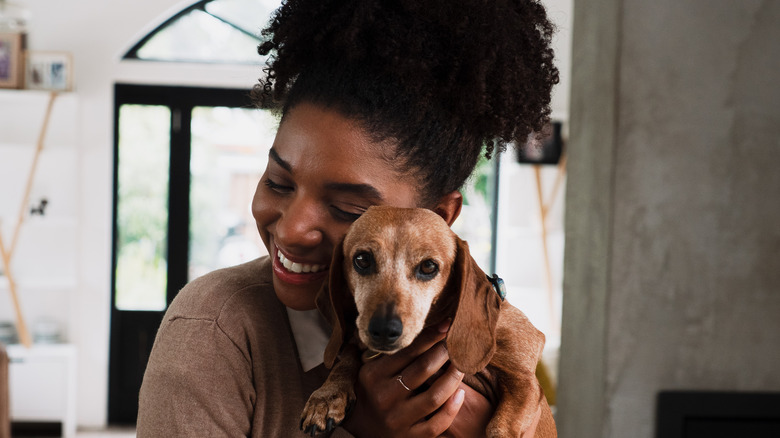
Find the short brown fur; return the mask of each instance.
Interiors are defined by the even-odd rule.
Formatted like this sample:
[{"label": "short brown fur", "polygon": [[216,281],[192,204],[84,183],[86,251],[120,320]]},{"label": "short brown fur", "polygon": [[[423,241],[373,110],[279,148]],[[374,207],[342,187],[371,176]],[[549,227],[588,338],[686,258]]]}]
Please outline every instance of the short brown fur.
[{"label": "short brown fur", "polygon": [[[334,252],[329,281],[318,296],[317,305],[334,327],[325,355],[325,364],[333,369],[325,383],[311,396],[302,414],[302,429],[315,428],[319,431],[329,430],[344,419],[346,407],[355,400],[354,387],[361,362],[360,354],[371,346],[366,333],[369,319],[378,306],[393,304],[406,332],[408,327],[417,327],[387,353],[392,353],[408,345],[423,328],[452,318],[446,342],[451,362],[465,374],[464,381],[493,402],[495,411],[486,431],[488,437],[519,437],[531,426],[538,411],[542,412],[534,437],[555,438],[557,433],[551,412],[535,374],[544,343],[544,335],[536,329],[522,312],[499,297],[487,277],[470,256],[467,243],[459,238],[438,215],[428,210],[372,207],[355,222]],[[423,258],[437,261],[440,277],[417,285],[410,272]],[[357,275],[351,260],[358,251],[371,251],[377,261],[377,274],[368,276]],[[410,295],[423,296],[427,301],[413,303]],[[414,295],[409,293],[409,288],[416,288]]]}]

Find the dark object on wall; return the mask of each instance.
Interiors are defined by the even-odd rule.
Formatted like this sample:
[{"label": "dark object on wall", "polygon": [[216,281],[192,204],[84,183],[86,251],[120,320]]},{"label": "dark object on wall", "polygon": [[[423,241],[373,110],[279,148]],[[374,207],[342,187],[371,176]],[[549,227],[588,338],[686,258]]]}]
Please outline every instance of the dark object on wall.
[{"label": "dark object on wall", "polygon": [[519,163],[528,164],[549,164],[554,165],[558,164],[563,153],[564,145],[561,132],[562,130],[562,122],[558,121],[553,121],[545,128],[542,139],[537,139],[532,135],[526,143],[518,148],[517,153],[517,158]]},{"label": "dark object on wall", "polygon": [[723,438],[730,437],[773,438],[780,437],[780,393],[666,391],[659,393],[657,407],[656,438]]},{"label": "dark object on wall", "polygon": [[3,344],[0,344],[0,438],[10,438],[10,416],[9,377],[9,359],[4,348]]}]

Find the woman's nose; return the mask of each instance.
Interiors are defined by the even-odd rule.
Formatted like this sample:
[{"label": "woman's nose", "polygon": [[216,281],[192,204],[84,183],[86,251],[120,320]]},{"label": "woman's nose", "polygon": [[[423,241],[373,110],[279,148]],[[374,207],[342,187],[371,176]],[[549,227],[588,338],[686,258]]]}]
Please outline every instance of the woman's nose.
[{"label": "woman's nose", "polygon": [[316,202],[301,196],[296,196],[283,210],[276,224],[276,239],[282,246],[287,248],[298,247],[312,247],[321,243],[323,239],[322,227],[323,223],[319,208]]}]

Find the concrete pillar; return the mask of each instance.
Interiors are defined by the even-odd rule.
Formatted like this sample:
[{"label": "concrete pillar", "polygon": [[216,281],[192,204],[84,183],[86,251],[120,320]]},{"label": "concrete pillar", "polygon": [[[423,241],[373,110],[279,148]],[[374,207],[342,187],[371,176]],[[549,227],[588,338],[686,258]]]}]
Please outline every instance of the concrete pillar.
[{"label": "concrete pillar", "polygon": [[780,43],[780,2],[768,0],[653,0],[575,0],[574,10],[569,174],[567,192],[566,244],[558,425],[561,437],[625,437],[648,438],[654,436],[655,400],[659,389],[780,390],[780,226]]}]

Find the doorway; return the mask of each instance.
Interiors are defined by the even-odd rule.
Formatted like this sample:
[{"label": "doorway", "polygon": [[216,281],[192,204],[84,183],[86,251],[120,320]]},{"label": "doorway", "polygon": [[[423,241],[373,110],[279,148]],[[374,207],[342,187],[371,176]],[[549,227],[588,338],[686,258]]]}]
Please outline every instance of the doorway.
[{"label": "doorway", "polygon": [[138,393],[157,330],[167,308],[178,292],[187,282],[211,270],[240,263],[264,255],[265,249],[256,232],[250,208],[253,192],[266,164],[268,150],[273,142],[277,121],[270,111],[255,108],[250,101],[248,90],[116,84],[115,89],[114,182],[111,333],[110,340],[108,421],[112,424],[134,424],[137,416]]}]

